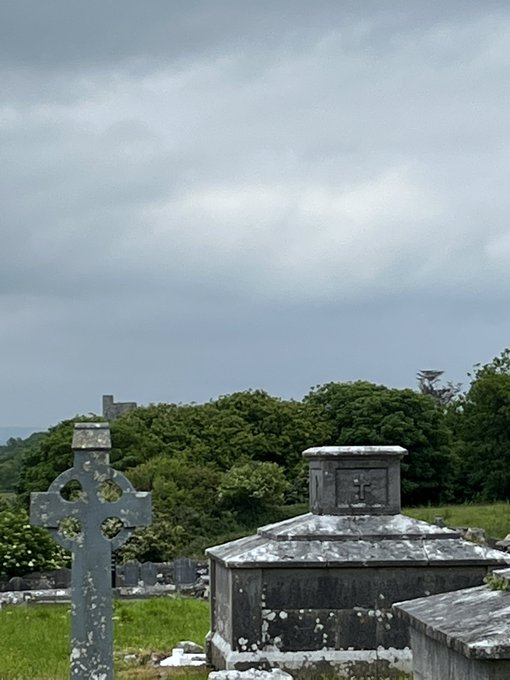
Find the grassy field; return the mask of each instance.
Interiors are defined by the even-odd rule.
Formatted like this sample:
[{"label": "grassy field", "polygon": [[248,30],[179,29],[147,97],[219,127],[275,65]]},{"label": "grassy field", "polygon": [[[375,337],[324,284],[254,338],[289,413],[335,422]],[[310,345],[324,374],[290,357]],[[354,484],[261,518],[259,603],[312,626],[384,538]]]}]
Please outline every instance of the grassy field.
[{"label": "grassy field", "polygon": [[[181,640],[192,640],[202,645],[209,626],[209,608],[207,602],[182,598],[158,598],[137,602],[115,602],[115,677],[121,680],[153,680],[167,676],[171,680],[206,680],[209,670],[203,669],[166,669],[146,663],[154,653],[160,658],[170,654],[172,647]],[[69,672],[68,656],[70,611],[69,605],[6,606],[0,610],[0,680],[67,680]],[[130,654],[136,654],[138,662],[127,661],[123,658]],[[401,680],[412,680],[407,676]]]},{"label": "grassy field", "polygon": [[510,503],[499,503],[490,505],[469,505],[445,506],[421,508],[404,508],[403,513],[412,517],[433,523],[437,516],[442,516],[446,526],[453,527],[480,527],[485,529],[487,536],[500,540],[510,533]]},{"label": "grassy field", "polygon": [[[162,668],[143,665],[136,661],[123,661],[126,655],[135,654],[142,660],[148,660],[152,652],[162,657],[170,655],[173,646],[181,640],[192,640],[202,645],[209,626],[209,608],[207,602],[192,599],[176,598],[156,598],[137,602],[115,602],[115,643],[116,677],[122,680],[146,680],[160,677]],[[68,605],[6,606],[0,610],[0,680],[67,680],[69,673],[68,657],[70,610]],[[187,680],[204,680],[207,676],[207,670],[190,670],[184,672]],[[181,669],[172,672],[172,677],[182,675]]]}]

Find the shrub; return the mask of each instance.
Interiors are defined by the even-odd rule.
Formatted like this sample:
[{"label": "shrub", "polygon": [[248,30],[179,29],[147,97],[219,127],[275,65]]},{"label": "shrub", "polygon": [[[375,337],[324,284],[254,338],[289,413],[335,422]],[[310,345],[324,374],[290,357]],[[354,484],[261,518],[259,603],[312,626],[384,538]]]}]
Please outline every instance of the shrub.
[{"label": "shrub", "polygon": [[0,512],[0,577],[5,578],[23,575],[34,571],[53,570],[69,564],[69,556],[52,538],[46,530],[32,527],[29,523],[28,514],[23,510],[5,509]]}]

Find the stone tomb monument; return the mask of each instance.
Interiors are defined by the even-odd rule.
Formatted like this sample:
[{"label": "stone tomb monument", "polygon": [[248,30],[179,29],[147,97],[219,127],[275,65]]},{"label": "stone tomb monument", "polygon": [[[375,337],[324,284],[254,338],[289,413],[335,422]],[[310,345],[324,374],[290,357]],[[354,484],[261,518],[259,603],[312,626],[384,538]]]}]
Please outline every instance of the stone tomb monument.
[{"label": "stone tomb monument", "polygon": [[414,680],[509,680],[510,673],[510,569],[496,571],[487,585],[399,603],[394,606],[395,613],[411,625],[411,645],[413,652],[413,664]]},{"label": "stone tomb monument", "polygon": [[392,604],[397,601],[479,585],[489,570],[506,564],[509,555],[461,540],[457,532],[400,515],[400,460],[407,452],[399,447],[322,447],[309,449],[303,453],[310,463],[310,513],[259,529],[255,535],[209,549],[211,592],[211,629],[208,639],[208,657],[213,666],[220,669],[241,669],[252,666],[279,667],[299,676],[322,673],[348,678],[357,677],[398,678],[402,672],[410,672],[412,659],[407,624],[393,615]]}]

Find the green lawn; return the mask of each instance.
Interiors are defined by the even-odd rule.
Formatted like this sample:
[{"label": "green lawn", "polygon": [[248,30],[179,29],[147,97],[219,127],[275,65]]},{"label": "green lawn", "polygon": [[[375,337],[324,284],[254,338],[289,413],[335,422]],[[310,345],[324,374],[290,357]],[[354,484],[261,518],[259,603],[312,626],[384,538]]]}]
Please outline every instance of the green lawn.
[{"label": "green lawn", "polygon": [[[181,640],[192,640],[203,645],[205,636],[209,628],[209,608],[207,602],[192,599],[176,598],[157,598],[136,602],[115,602],[115,641],[116,675],[120,680],[158,678],[162,668],[141,667],[138,663],[124,661],[125,654],[134,653],[148,657],[152,652],[170,655],[173,646]],[[70,609],[69,605],[6,606],[0,610],[0,680],[68,680],[68,671]],[[207,671],[186,670],[186,680],[204,680],[207,676]],[[183,670],[176,670],[171,675],[183,675]]]},{"label": "green lawn", "polygon": [[421,508],[404,508],[403,513],[412,517],[433,523],[437,516],[442,516],[447,527],[480,527],[485,529],[487,536],[500,540],[510,533],[510,503],[498,503],[490,505],[469,505],[445,506]]}]

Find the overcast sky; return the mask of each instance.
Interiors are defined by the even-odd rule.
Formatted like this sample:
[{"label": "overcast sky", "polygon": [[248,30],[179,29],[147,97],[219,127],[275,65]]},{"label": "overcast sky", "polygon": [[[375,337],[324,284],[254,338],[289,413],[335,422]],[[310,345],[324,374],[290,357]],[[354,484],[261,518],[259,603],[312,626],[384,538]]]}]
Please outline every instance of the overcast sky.
[{"label": "overcast sky", "polygon": [[414,386],[417,369],[445,369],[447,379],[467,382],[466,373],[476,361],[486,362],[510,344],[510,4],[505,0],[121,0],[0,0],[0,426],[48,426],[78,413],[99,412],[101,393],[141,403],[202,401],[237,390],[260,387],[278,396],[300,398],[314,385],[329,381],[368,380],[397,387]]}]

